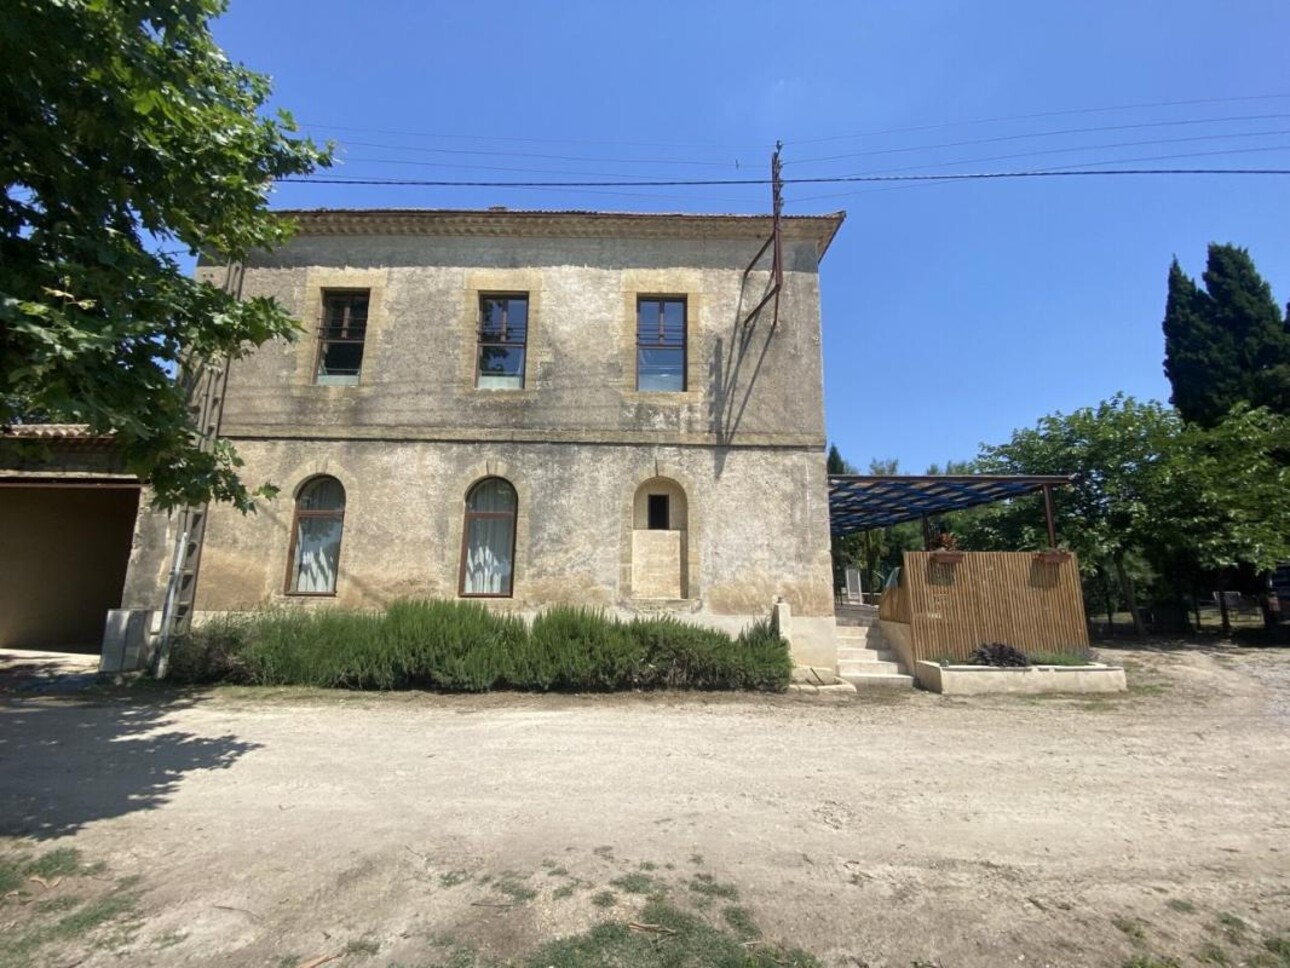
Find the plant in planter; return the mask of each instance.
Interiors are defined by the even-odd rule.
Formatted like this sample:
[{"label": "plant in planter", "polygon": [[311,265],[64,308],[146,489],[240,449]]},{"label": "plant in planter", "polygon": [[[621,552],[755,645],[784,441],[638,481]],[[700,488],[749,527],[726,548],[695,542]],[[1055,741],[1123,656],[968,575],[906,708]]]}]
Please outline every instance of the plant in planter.
[{"label": "plant in planter", "polygon": [[958,548],[956,538],[943,524],[935,538],[931,553],[931,561],[940,564],[955,564],[962,560],[965,553]]},{"label": "plant in planter", "polygon": [[1040,562],[1044,564],[1059,564],[1068,560],[1072,557],[1071,552],[1063,549],[1055,548],[1049,548],[1035,552],[1035,558]]},{"label": "plant in planter", "polygon": [[1030,666],[1030,661],[1024,652],[1004,643],[987,643],[976,647],[969,659],[969,663],[975,665],[1011,668],[1021,668]]}]

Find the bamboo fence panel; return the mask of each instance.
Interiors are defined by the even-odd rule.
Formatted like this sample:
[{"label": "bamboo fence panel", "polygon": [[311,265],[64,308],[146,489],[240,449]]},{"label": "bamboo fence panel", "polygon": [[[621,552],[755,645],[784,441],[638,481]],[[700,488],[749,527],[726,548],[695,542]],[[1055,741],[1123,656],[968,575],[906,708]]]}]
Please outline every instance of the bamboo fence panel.
[{"label": "bamboo fence panel", "polygon": [[[1086,653],[1089,645],[1078,565],[1074,555],[1058,561],[1046,561],[1029,552],[965,552],[958,563],[935,562],[931,552],[905,552],[901,580],[903,599],[892,602],[891,614],[879,617],[910,622],[914,659],[966,659],[978,645],[999,641],[1029,652]],[[897,617],[897,605],[909,616],[903,619]]]},{"label": "bamboo fence panel", "polygon": [[879,603],[879,618],[883,620],[896,621],[906,623],[910,623],[909,595],[907,589],[900,584],[884,591]]}]

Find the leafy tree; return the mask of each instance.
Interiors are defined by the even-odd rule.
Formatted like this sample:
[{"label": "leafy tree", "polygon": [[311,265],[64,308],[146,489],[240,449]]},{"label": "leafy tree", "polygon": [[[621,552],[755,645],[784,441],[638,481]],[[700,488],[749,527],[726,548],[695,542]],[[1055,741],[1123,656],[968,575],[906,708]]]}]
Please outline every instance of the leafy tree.
[{"label": "leafy tree", "polygon": [[[862,561],[870,589],[879,591],[883,582],[893,569],[901,565],[904,551],[922,549],[923,543],[920,522],[904,522],[864,532],[862,550]],[[892,476],[900,474],[899,459],[871,459],[868,469],[869,475],[882,476]]]},{"label": "leafy tree", "polygon": [[[1285,461],[1283,448],[1290,437],[1290,418],[1266,410],[1239,406],[1213,428],[1188,425],[1176,439],[1169,457],[1162,501],[1156,510],[1162,535],[1173,539],[1162,543],[1172,550],[1175,563],[1228,577],[1242,565],[1256,572],[1273,571],[1279,562],[1290,558],[1290,465]],[[1224,630],[1230,629],[1225,600],[1220,600]]]},{"label": "leafy tree", "polygon": [[[1078,554],[1081,567],[1088,575],[1115,574],[1138,631],[1142,629],[1137,607],[1136,584],[1130,565],[1130,555],[1159,541],[1158,508],[1170,479],[1164,465],[1172,443],[1181,430],[1181,422],[1174,410],[1155,402],[1142,403],[1119,394],[1111,400],[1067,414],[1058,413],[1042,418],[1036,427],[1015,431],[1009,443],[984,447],[976,465],[982,472],[1002,474],[1057,474],[1077,476],[1073,486],[1054,489],[1053,500],[1060,541]],[[1038,499],[1030,498],[996,506],[992,514],[980,518],[979,533],[972,536],[970,546],[1039,547],[1047,543],[1042,506]]]},{"label": "leafy tree", "polygon": [[849,463],[841,454],[836,444],[832,444],[829,449],[826,460],[826,465],[827,473],[832,474],[856,474],[857,472],[854,466]]},{"label": "leafy tree", "polygon": [[1184,420],[1213,428],[1237,403],[1269,407],[1276,412],[1290,413],[1290,335],[1285,317],[1245,249],[1230,245],[1210,244],[1202,290],[1182,270],[1175,258],[1170,268],[1164,328],[1166,343],[1165,371],[1173,388],[1172,400]]},{"label": "leafy tree", "polygon": [[[845,586],[845,568],[858,567],[861,571],[863,587],[871,592],[879,591],[884,577],[901,562],[903,551],[922,547],[919,524],[903,523],[833,538],[831,542],[835,587]],[[859,470],[842,456],[834,444],[828,454],[827,465],[829,474],[859,474]],[[898,459],[876,460],[870,462],[867,473],[871,475],[894,475],[899,473]]]},{"label": "leafy tree", "polygon": [[943,468],[935,463],[929,464],[926,474],[930,476],[951,475],[969,475],[975,472],[975,462],[971,460],[951,460],[947,461]]},{"label": "leafy tree", "polygon": [[875,458],[870,461],[867,473],[873,476],[893,476],[900,474],[899,462],[898,458],[880,459]]},{"label": "leafy tree", "polygon": [[[977,463],[981,472],[1076,475],[1072,486],[1054,489],[1053,496],[1060,540],[1078,554],[1091,600],[1110,603],[1110,581],[1114,579],[1139,631],[1136,586],[1157,573],[1177,596],[1199,572],[1230,569],[1242,564],[1264,571],[1290,555],[1290,471],[1280,454],[1290,430],[1290,419],[1262,409],[1238,408],[1212,428],[1184,424],[1176,411],[1153,401],[1142,403],[1121,395],[1092,408],[1044,417],[1035,428],[1017,430],[1007,444],[984,448]],[[1035,497],[992,505],[962,528],[963,546],[975,548],[1023,548],[1045,544],[1042,503]]]},{"label": "leafy tree", "polygon": [[0,92],[5,135],[0,144],[0,332],[0,424],[43,418],[87,423],[97,432],[113,432],[128,466],[151,484],[160,507],[217,499],[249,510],[254,498],[237,476],[238,458],[227,441],[199,449],[179,367],[239,355],[273,337],[293,338],[297,326],[283,309],[265,297],[240,301],[219,286],[187,278],[175,256],[209,250],[239,261],[250,251],[282,243],[291,227],[267,210],[266,193],[273,180],[330,163],[329,151],[289,135],[296,129],[285,112],[272,119],[258,115],[270,93],[268,79],[228,60],[210,35],[209,21],[226,9],[224,0],[9,0],[0,9]]},{"label": "leafy tree", "polygon": [[[856,566],[862,562],[863,534],[850,534],[842,536],[831,535],[831,554],[834,584],[834,588],[846,588],[846,568]],[[828,474],[857,474],[856,468],[842,456],[836,445],[831,445],[826,460],[826,466]]]}]

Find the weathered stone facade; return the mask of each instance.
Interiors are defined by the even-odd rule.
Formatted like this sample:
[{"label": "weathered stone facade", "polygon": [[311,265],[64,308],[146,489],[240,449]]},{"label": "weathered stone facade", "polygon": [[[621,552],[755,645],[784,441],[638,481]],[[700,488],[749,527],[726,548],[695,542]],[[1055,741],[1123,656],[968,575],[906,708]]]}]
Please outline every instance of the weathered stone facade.
[{"label": "weathered stone facade", "polygon": [[[329,474],[345,487],[344,516],[334,603],[374,607],[401,596],[455,597],[461,592],[465,496],[482,478],[504,478],[517,495],[510,597],[487,599],[493,607],[533,610],[560,601],[627,611],[660,609],[736,631],[781,598],[791,606],[799,661],[832,666],[832,609],[817,265],[842,216],[786,218],[783,230],[784,277],[777,322],[770,307],[751,323],[741,322],[769,285],[768,261],[746,277],[746,267],[772,229],[770,218],[589,213],[320,211],[296,213],[301,229],[290,243],[245,265],[241,296],[273,296],[297,315],[306,331],[298,342],[268,344],[231,368],[221,428],[245,460],[244,480],[275,482],[283,491],[252,517],[213,507],[207,528],[196,601],[197,613],[241,610],[272,603],[319,604],[288,592],[295,497],[309,479]],[[529,321],[522,389],[479,389],[476,380],[481,295],[525,294]],[[686,312],[684,390],[637,390],[637,304],[650,295],[683,298]],[[329,291],[366,291],[369,304],[361,372],[356,385],[316,386],[322,300]],[[136,560],[126,596],[145,597],[164,578],[166,562]],[[669,494],[670,519],[649,531],[647,494]],[[204,264],[198,273],[222,281],[225,268]]]}]

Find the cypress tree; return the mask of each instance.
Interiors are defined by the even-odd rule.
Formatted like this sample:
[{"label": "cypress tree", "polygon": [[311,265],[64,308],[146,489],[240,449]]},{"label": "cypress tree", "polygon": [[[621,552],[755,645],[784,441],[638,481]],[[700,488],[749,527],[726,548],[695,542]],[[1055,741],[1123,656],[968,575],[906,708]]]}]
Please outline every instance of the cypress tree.
[{"label": "cypress tree", "polygon": [[1186,421],[1208,427],[1216,426],[1237,402],[1269,407],[1279,413],[1290,413],[1290,331],[1267,283],[1259,275],[1247,251],[1234,245],[1210,244],[1202,291],[1182,270],[1175,258],[1170,268],[1164,330],[1166,346],[1165,371],[1173,390],[1171,400]]},{"label": "cypress tree", "polygon": [[826,462],[828,474],[851,474],[855,473],[855,469],[842,456],[836,444],[832,444],[828,452]]}]

